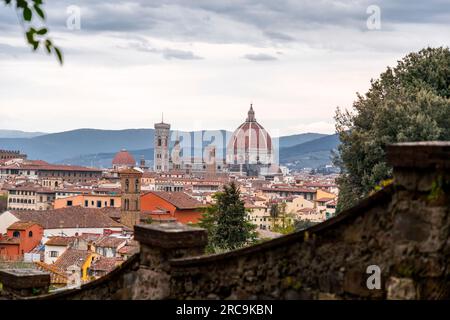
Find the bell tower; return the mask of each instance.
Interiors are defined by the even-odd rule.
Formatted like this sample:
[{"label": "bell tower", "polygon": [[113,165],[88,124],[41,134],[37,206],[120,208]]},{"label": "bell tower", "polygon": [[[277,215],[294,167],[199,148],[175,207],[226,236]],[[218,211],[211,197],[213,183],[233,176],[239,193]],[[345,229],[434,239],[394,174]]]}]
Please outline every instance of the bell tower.
[{"label": "bell tower", "polygon": [[162,119],[161,123],[156,123],[154,126],[155,129],[154,134],[154,172],[165,172],[169,171],[169,142],[170,128],[170,124],[166,123]]},{"label": "bell tower", "polygon": [[141,182],[142,172],[134,169],[126,169],[119,172],[119,175],[121,183],[121,209],[120,222],[125,225],[131,228],[140,223],[140,200]]}]

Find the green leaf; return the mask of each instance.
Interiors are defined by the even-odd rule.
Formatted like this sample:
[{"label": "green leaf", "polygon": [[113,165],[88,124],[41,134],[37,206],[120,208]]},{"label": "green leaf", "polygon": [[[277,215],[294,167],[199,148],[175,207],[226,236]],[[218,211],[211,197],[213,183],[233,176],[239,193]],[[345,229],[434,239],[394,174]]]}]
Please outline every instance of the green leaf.
[{"label": "green leaf", "polygon": [[59,48],[55,47],[53,47],[54,50],[57,56],[58,60],[62,66],[63,63],[63,57],[61,52]]},{"label": "green leaf", "polygon": [[45,20],[45,15],[42,9],[36,4],[35,3],[34,8],[35,12],[44,20]]},{"label": "green leaf", "polygon": [[34,39],[34,35],[36,32],[37,31],[33,28],[30,28],[29,31],[26,32],[26,37],[29,44],[33,46],[33,50],[35,50],[37,49],[39,45],[39,41],[37,41]]},{"label": "green leaf", "polygon": [[27,2],[24,0],[16,0],[16,7],[19,8],[23,8],[27,7]]},{"label": "green leaf", "polygon": [[39,35],[45,35],[47,32],[48,31],[47,28],[43,28],[37,31],[38,36]]},{"label": "green leaf", "polygon": [[51,53],[52,43],[49,39],[46,39],[45,43],[45,47],[47,51],[48,55],[49,54]]},{"label": "green leaf", "polygon": [[23,17],[25,21],[31,21],[32,16],[32,12],[30,8],[28,7],[24,7],[23,12]]}]

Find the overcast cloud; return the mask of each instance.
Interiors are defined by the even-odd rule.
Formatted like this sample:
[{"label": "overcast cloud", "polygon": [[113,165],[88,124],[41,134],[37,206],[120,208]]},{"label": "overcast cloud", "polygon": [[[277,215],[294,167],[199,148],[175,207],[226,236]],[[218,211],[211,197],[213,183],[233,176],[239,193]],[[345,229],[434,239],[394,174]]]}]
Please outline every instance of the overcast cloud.
[{"label": "overcast cloud", "polygon": [[[257,0],[155,0],[151,1],[53,0],[45,3],[51,35],[65,53],[65,65],[60,68],[54,58],[43,53],[33,54],[25,43],[21,26],[13,9],[0,5],[0,128],[50,132],[85,127],[114,129],[152,127],[154,122],[159,120],[162,112],[175,129],[235,129],[245,118],[249,103],[253,103],[258,121],[271,131],[281,135],[311,131],[329,133],[334,132],[333,117],[336,106],[350,107],[358,92],[365,92],[374,78],[409,52],[428,46],[448,46],[450,39],[450,0],[396,1]],[[366,23],[369,16],[366,10],[371,5],[378,5],[381,11],[381,30],[369,30]],[[66,25],[69,5],[81,8],[81,30],[69,30]]]}]

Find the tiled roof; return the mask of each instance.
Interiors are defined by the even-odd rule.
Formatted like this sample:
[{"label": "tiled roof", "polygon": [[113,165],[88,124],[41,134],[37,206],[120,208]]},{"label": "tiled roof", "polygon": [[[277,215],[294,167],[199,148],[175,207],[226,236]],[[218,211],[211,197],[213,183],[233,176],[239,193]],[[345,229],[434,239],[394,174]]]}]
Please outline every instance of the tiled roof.
[{"label": "tiled roof", "polygon": [[333,198],[327,197],[323,197],[325,198],[321,198],[314,201],[319,202],[327,202],[335,199]]},{"label": "tiled roof", "polygon": [[108,236],[102,238],[96,242],[96,246],[99,247],[116,248],[120,245],[127,241],[126,239]]},{"label": "tiled roof", "polygon": [[82,267],[83,265],[92,253],[90,251],[84,250],[78,250],[70,248],[71,249],[66,250],[55,262],[54,264],[58,269],[62,271],[66,271],[68,267],[75,265],[79,267]]},{"label": "tiled roof", "polygon": [[151,191],[148,193],[151,193],[159,197],[175,206],[176,208],[181,209],[196,209],[204,206],[202,203],[183,192],[175,192],[155,191]]},{"label": "tiled roof", "polygon": [[43,271],[46,271],[50,273],[50,280],[51,284],[67,284],[68,282],[68,277],[60,270],[54,265],[50,265],[40,261],[38,262],[34,262],[37,268]]},{"label": "tiled roof", "polygon": [[103,207],[105,208],[97,209],[108,216],[113,219],[117,219],[121,217],[120,210],[120,208],[112,207]]},{"label": "tiled roof", "polygon": [[35,221],[41,225],[46,229],[73,228],[97,228],[118,227],[122,227],[121,224],[113,220],[99,209],[82,207],[77,206],[58,209],[37,211],[33,210],[21,211],[9,211],[21,221]]},{"label": "tiled roof", "polygon": [[51,237],[45,244],[45,245],[54,246],[67,246],[73,243],[76,239],[76,237],[71,237],[53,236],[55,237]]},{"label": "tiled roof", "polygon": [[43,187],[40,185],[33,183],[23,183],[25,184],[12,185],[5,187],[4,188],[4,189],[9,190],[31,191],[33,191],[43,193],[54,193],[57,191],[47,188]]},{"label": "tiled roof", "polygon": [[89,242],[93,241],[97,241],[98,239],[102,237],[102,235],[101,234],[89,233],[83,233],[77,238],[80,238]]},{"label": "tiled roof", "polygon": [[91,168],[79,166],[65,165],[56,165],[45,163],[39,163],[33,162],[35,163],[25,163],[16,165],[4,166],[3,165],[2,169],[15,169],[30,170],[53,171],[72,171],[100,173],[103,171],[100,169]]},{"label": "tiled roof", "polygon": [[94,271],[104,271],[109,272],[113,270],[116,266],[120,265],[123,261],[119,258],[114,257],[110,258],[101,256],[100,257],[91,263],[90,269]]},{"label": "tiled roof", "polygon": [[32,226],[36,225],[38,223],[31,221],[19,221],[15,222],[6,229],[15,230],[26,230]]},{"label": "tiled roof", "polygon": [[317,191],[309,189],[305,188],[289,187],[285,187],[281,188],[261,188],[262,191],[269,192],[295,192],[310,193],[314,193]]},{"label": "tiled roof", "polygon": [[20,244],[20,238],[14,237],[4,237],[0,238],[0,244]]},{"label": "tiled roof", "polygon": [[132,168],[130,169],[124,169],[119,171],[119,174],[138,174],[142,175],[144,173],[140,171]]}]

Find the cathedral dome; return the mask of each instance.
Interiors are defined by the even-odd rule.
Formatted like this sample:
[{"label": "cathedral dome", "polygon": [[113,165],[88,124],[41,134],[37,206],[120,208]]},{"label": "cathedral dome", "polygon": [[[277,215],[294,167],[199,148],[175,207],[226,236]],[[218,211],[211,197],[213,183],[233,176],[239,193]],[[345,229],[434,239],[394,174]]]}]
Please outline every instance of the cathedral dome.
[{"label": "cathedral dome", "polygon": [[234,132],[229,141],[227,148],[227,162],[231,164],[269,164],[273,162],[273,150],[272,139],[263,126],[256,121],[255,113],[251,104],[246,121],[239,126]]},{"label": "cathedral dome", "polygon": [[126,167],[133,167],[137,164],[134,158],[129,152],[124,149],[121,150],[121,151],[116,154],[112,161],[113,168]]}]

